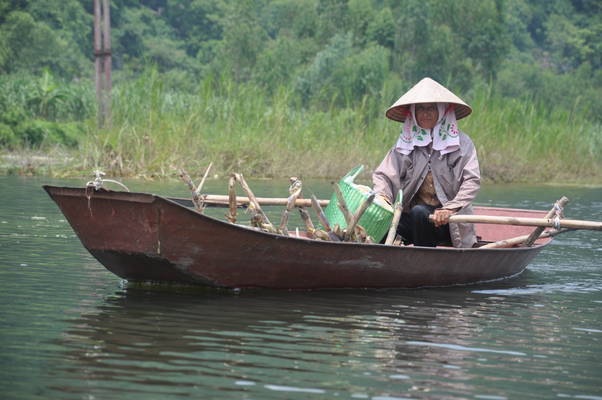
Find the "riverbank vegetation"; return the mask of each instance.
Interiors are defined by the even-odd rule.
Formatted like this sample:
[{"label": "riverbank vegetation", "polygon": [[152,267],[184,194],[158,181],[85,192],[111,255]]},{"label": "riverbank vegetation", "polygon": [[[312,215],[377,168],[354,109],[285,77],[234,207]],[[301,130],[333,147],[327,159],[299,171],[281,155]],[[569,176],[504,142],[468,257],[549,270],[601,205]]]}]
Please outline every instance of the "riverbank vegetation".
[{"label": "riverbank vegetation", "polygon": [[91,47],[91,2],[49,0],[42,2],[0,2],[0,145],[0,172],[83,175],[98,167],[113,176],[168,177],[181,167],[200,173],[211,160],[218,176],[237,170],[249,176],[276,177],[299,175],[310,177],[336,177],[358,164],[366,164],[366,174],[376,167],[399,133],[400,125],[384,118],[384,110],[423,76],[431,76],[459,94],[474,108],[473,114],[459,123],[477,145],[484,177],[492,181],[523,181],[602,182],[602,79],[599,36],[602,32],[602,11],[598,2],[582,0],[527,1],[519,0],[471,1],[407,0],[402,8],[395,1],[376,0],[172,1],[168,0],[112,1],[114,57],[113,127],[97,130]]}]

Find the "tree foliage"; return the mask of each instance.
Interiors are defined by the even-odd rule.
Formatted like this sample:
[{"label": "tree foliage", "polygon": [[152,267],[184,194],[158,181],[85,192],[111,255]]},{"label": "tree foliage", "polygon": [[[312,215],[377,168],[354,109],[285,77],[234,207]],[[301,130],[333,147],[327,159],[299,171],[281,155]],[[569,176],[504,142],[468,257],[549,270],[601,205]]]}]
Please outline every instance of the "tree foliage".
[{"label": "tree foliage", "polygon": [[[602,76],[602,2],[595,0],[340,0],[111,0],[113,55],[117,78],[135,75],[152,65],[182,86],[210,75],[227,74],[240,83],[253,82],[273,91],[281,85],[291,85],[305,102],[328,103],[336,98],[360,102],[363,96],[378,96],[386,82],[399,81],[412,84],[426,75],[466,92],[484,82],[491,83],[500,94],[510,97],[523,97],[546,103],[553,97],[556,106],[572,107],[577,97],[587,97],[592,118],[602,119]],[[0,0],[0,74],[28,73],[40,76],[48,69],[57,79],[72,80],[92,77],[92,2],[87,0]]]}]

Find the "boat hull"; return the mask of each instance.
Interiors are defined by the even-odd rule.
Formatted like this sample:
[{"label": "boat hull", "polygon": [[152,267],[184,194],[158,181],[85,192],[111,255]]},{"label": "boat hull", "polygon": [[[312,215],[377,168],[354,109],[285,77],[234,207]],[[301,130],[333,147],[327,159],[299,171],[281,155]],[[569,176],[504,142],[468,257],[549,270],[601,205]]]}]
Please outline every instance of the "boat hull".
[{"label": "boat hull", "polygon": [[[222,221],[199,213],[166,198],[152,194],[86,190],[82,189],[45,186],[46,190],[59,207],[86,249],[109,270],[120,277],[132,281],[178,282],[213,287],[238,288],[310,289],[327,288],[407,288],[460,285],[506,278],[521,273],[547,242],[541,240],[537,246],[525,248],[485,249],[430,248],[409,246],[404,247],[342,242],[329,242],[272,234]],[[516,235],[524,234],[524,227],[516,227]]]}]

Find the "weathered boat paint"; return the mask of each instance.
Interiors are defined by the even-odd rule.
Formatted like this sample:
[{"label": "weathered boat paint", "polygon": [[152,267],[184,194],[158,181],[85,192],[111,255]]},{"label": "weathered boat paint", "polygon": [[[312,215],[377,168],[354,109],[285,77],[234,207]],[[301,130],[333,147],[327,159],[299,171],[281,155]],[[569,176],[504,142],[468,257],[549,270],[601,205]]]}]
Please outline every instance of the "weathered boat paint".
[{"label": "weathered boat paint", "polygon": [[[550,239],[541,239],[535,247],[498,249],[463,249],[442,247],[434,248],[341,242],[328,242],[262,232],[249,227],[231,224],[197,212],[165,197],[149,194],[62,187],[43,186],[57,204],[87,250],[110,271],[122,278],[133,281],[179,282],[214,287],[237,288],[311,289],[328,288],[406,288],[460,285],[501,279],[520,274]],[[524,227],[477,224],[477,234],[485,241],[494,241],[527,233],[533,228]],[[479,214],[542,217],[546,212],[539,211],[484,207],[475,207]]]}]

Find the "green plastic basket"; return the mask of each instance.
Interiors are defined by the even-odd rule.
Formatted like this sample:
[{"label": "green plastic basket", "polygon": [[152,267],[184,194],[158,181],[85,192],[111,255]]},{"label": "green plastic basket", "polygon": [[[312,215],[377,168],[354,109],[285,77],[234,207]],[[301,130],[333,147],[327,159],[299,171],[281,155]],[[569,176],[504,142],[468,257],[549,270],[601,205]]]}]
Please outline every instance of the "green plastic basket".
[{"label": "green plastic basket", "polygon": [[[387,234],[393,217],[393,212],[382,207],[376,203],[372,203],[366,210],[358,222],[373,239],[377,244]],[[353,186],[355,177],[360,174],[364,167],[363,165],[359,165],[350,171],[340,180],[339,185],[344,199],[350,212],[354,213],[368,196]],[[325,208],[324,212],[331,226],[338,224],[342,229],[347,226],[345,218],[337,205],[337,198],[336,193],[333,193],[329,205]]]}]

